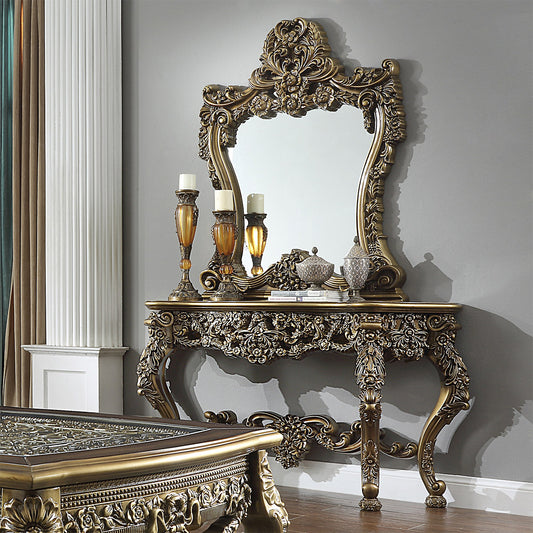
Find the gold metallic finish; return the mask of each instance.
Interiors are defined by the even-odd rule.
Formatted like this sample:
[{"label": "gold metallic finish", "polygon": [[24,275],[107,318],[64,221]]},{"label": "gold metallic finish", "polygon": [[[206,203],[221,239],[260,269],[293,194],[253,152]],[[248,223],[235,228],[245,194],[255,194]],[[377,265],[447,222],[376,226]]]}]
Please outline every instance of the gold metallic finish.
[{"label": "gold metallic finish", "polygon": [[141,485],[137,487],[134,497],[124,498],[120,495],[120,485],[115,490],[108,502],[94,503],[100,499],[100,493],[86,488],[86,500],[91,503],[83,505],[64,505],[62,513],[66,531],[109,531],[144,526],[148,532],[164,533],[175,530],[187,533],[203,524],[203,516],[219,515],[220,531],[235,531],[240,524],[251,502],[251,490],[245,475],[219,480],[208,484],[195,485],[182,491],[167,491],[160,493],[151,491],[149,487]]},{"label": "gold metallic finish", "polygon": [[[300,417],[293,415],[281,415],[268,411],[253,412],[242,423],[252,427],[266,427],[274,429],[283,435],[283,440],[280,446],[272,448],[276,459],[286,468],[297,466],[307,453],[313,439],[319,444],[327,449],[344,453],[351,453],[361,451],[361,421],[355,421],[348,431],[339,432],[338,423],[329,416],[321,415],[312,415]],[[401,443],[396,441],[389,445],[384,442],[386,431],[380,428],[380,451],[392,457],[405,458],[416,457],[418,450],[418,444],[413,442]],[[233,411],[225,410],[220,412],[207,411],[203,414],[209,422],[233,424],[239,423],[236,415]],[[302,429],[302,425],[306,425],[308,429]],[[297,444],[291,447],[292,442]]]},{"label": "gold metallic finish", "polygon": [[216,291],[209,296],[212,301],[233,301],[242,299],[242,295],[232,281],[231,276],[233,272],[232,257],[235,248],[237,228],[235,222],[235,211],[214,211],[215,219],[215,223],[212,229],[213,238],[215,242],[218,256],[220,260],[219,271],[222,277]]},{"label": "gold metallic finish", "polygon": [[412,442],[408,442],[405,444],[398,442],[394,442],[390,445],[386,445],[385,443],[380,443],[380,451],[388,455],[393,457],[404,458],[409,458],[417,456],[418,451],[418,447],[417,443]]},{"label": "gold metallic finish", "polygon": [[196,311],[262,311],[271,312],[278,311],[282,313],[291,312],[307,312],[319,314],[343,312],[352,313],[371,313],[377,316],[381,313],[404,313],[408,314],[419,313],[440,315],[450,313],[454,314],[461,311],[462,305],[454,303],[437,303],[396,301],[392,302],[384,301],[369,301],[354,303],[310,302],[272,302],[261,300],[251,300],[239,302],[188,302],[148,301],[144,303],[149,310],[166,311],[182,311],[188,313]]},{"label": "gold metallic finish", "polygon": [[[282,21],[267,35],[260,61],[262,65],[251,74],[248,87],[209,85],[203,89],[204,104],[200,112],[199,154],[207,163],[209,173],[214,189],[232,189],[235,197],[238,228],[244,228],[244,211],[239,183],[226,149],[235,146],[238,127],[251,117],[271,118],[282,112],[294,117],[303,117],[312,109],[334,112],[344,104],[361,109],[364,128],[374,137],[359,183],[356,209],[357,231],[363,248],[371,257],[371,273],[362,294],[367,299],[369,293],[384,299],[396,300],[406,298],[401,288],[406,277],[389,250],[383,231],[383,206],[384,180],[392,168],[396,146],[405,139],[405,123],[398,63],[391,59],[384,60],[380,68],[357,67],[351,76],[345,75],[343,66],[332,56],[325,32],[317,22],[298,18]],[[247,284],[241,262],[244,230],[239,229],[233,263],[242,266],[236,270],[236,275],[243,278],[242,285]],[[218,272],[219,264],[214,256],[207,270]],[[245,290],[250,291],[259,285],[255,282]]]},{"label": "gold metallic finish", "polygon": [[[276,413],[263,411],[254,413],[244,420],[244,424],[253,427],[268,427],[274,429],[283,435],[283,440],[280,445],[272,448],[276,459],[285,468],[290,468],[298,465],[308,452],[312,440],[328,449],[347,453],[360,450],[360,428],[358,423],[354,423],[350,431],[339,433],[336,421],[326,415],[312,415],[300,417],[295,415],[280,415]],[[217,421],[221,421],[219,416]]]},{"label": "gold metallic finish", "polygon": [[44,491],[40,494],[35,493],[27,495],[21,491],[2,489],[2,506],[0,514],[0,533],[7,533],[35,532],[50,533],[63,533],[64,531],[60,513],[59,490],[52,490]]},{"label": "gold metallic finish", "polygon": [[88,419],[78,418],[50,416],[28,417],[2,413],[0,420],[0,455],[23,456],[30,456],[100,449],[141,443],[176,437],[203,431],[202,429],[185,427],[179,428],[169,426],[152,424],[122,424],[115,422],[95,422]]},{"label": "gold metallic finish", "polygon": [[261,496],[253,500],[247,516],[244,522],[247,531],[255,533],[288,533],[290,524],[288,514],[275,485],[271,470],[268,461],[267,455],[265,451],[260,451],[250,455],[250,470],[252,474],[250,482],[252,488],[252,492]]},{"label": "gold metallic finish", "polygon": [[[256,301],[237,302],[201,302],[193,303],[147,302],[152,311],[146,322],[150,338],[138,364],[138,389],[163,416],[179,418],[179,413],[167,386],[166,361],[179,348],[216,348],[229,356],[242,358],[257,364],[265,364],[282,358],[299,359],[314,351],[332,351],[354,355],[355,381],[359,388],[360,420],[351,423],[350,430],[339,433],[337,421],[323,415],[294,416],[265,412],[252,413],[245,422],[251,426],[262,426],[275,429],[283,435],[283,441],[275,447],[276,459],[287,467],[299,464],[313,440],[328,449],[347,453],[361,451],[363,498],[362,508],[376,510],[379,506],[379,451],[397,457],[417,457],[421,477],[428,492],[428,505],[441,500],[446,485],[435,478],[433,463],[433,447],[438,434],[459,412],[469,406],[469,380],[465,366],[455,347],[456,332],[460,327],[455,317],[460,305],[399,302],[366,302],[351,304],[314,303],[287,303]],[[386,362],[398,360],[412,362],[428,357],[439,373],[441,381],[441,394],[425,425],[418,442],[385,444],[380,426],[382,394]],[[236,416],[231,411],[213,412],[205,413],[209,420],[232,423],[236,422]]]},{"label": "gold metallic finish", "polygon": [[29,471],[26,464],[7,463],[2,465],[0,472],[0,486],[23,489],[28,488],[39,489],[62,483],[92,482],[112,475],[116,477],[147,473],[160,470],[182,468],[202,462],[210,462],[227,459],[245,446],[247,450],[267,448],[280,443],[281,437],[272,430],[265,428],[269,433],[260,433],[252,435],[235,435],[219,441],[206,441],[181,449],[177,455],[174,447],[166,448],[162,445],[157,449],[138,452],[122,453],[120,448],[114,453],[112,449],[104,457],[90,457],[82,460],[65,457],[60,461],[37,463]]},{"label": "gold metallic finish", "polygon": [[169,300],[174,301],[190,301],[199,300],[202,298],[190,282],[189,273],[191,266],[190,255],[197,225],[198,215],[198,209],[195,203],[199,193],[197,190],[177,190],[176,195],[178,199],[178,203],[175,213],[175,221],[181,255],[180,267],[182,271],[182,279],[177,287],[169,296]]},{"label": "gold metallic finish", "polygon": [[[182,424],[174,421],[154,422],[148,419],[129,419],[114,416],[1,408],[0,420],[17,418],[22,448],[27,449],[24,432],[42,423],[44,428],[41,434],[50,436],[49,449],[39,448],[40,454],[10,454],[5,446],[0,455],[0,533],[15,533],[39,531],[49,533],[111,532],[188,533],[209,522],[206,532],[235,533],[251,507],[252,523],[265,524],[268,528],[251,531],[285,531],[283,524],[288,524],[287,515],[270,475],[264,449],[280,443],[282,437],[273,430],[218,426],[193,422]],[[138,429],[144,425],[148,434],[155,431],[154,440],[143,441],[138,439],[109,443],[109,435],[123,436],[122,431],[131,425]],[[102,434],[101,447],[87,443],[91,431]],[[28,423],[26,429],[20,424],[25,417]],[[123,421],[122,426],[116,423],[117,418]],[[199,429],[195,434],[186,429]]]},{"label": "gold metallic finish", "polygon": [[[301,261],[309,257],[309,253],[305,251],[297,249],[293,249],[290,254],[283,254],[280,261],[271,266],[261,274],[250,278],[234,275],[231,280],[239,289],[245,293],[245,297],[253,298],[257,299],[258,295],[266,297],[270,292],[270,288],[276,288],[282,290],[296,290],[308,288],[308,284],[301,280],[296,272],[296,264]],[[202,284],[207,291],[212,291],[217,287],[220,282],[221,278],[219,274],[212,270],[208,270],[201,273],[200,280]],[[344,278],[342,278],[345,285]]]},{"label": "gold metallic finish", "polygon": [[212,411],[208,411],[204,412],[204,416],[207,421],[215,423],[232,424],[236,424],[238,423],[236,414],[232,411],[227,410],[216,413]]},{"label": "gold metallic finish", "polygon": [[251,257],[253,266],[251,272],[254,277],[263,273],[263,269],[261,265],[262,257],[266,246],[268,231],[264,223],[264,220],[267,215],[263,213],[250,213],[245,215],[248,223],[246,230],[246,240]]}]

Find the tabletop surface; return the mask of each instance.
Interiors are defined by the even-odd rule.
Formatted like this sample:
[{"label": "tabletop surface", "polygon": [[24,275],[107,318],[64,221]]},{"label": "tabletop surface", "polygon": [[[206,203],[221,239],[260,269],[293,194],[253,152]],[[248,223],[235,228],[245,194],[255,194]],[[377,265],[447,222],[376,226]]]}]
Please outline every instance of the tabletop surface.
[{"label": "tabletop surface", "polygon": [[230,425],[141,417],[126,417],[89,413],[0,407],[0,487],[21,488],[26,490],[107,479],[186,468],[196,465],[249,454],[254,451],[266,449],[279,444],[282,438],[278,432],[268,428],[250,428],[239,425]]},{"label": "tabletop surface", "polygon": [[195,433],[209,431],[208,428],[188,426],[184,423],[169,423],[141,421],[129,421],[119,418],[108,418],[71,413],[67,414],[53,414],[42,412],[23,411],[19,412],[0,409],[0,455],[23,456],[32,456],[83,451],[142,443],[178,437]]},{"label": "tabletop surface", "polygon": [[251,312],[258,311],[273,312],[324,313],[456,313],[461,310],[462,305],[455,303],[428,302],[394,301],[387,302],[379,301],[367,301],[352,303],[345,302],[341,303],[325,302],[290,302],[259,300],[221,301],[221,302],[205,300],[201,301],[183,302],[162,300],[145,301],[146,308],[161,311],[184,311],[188,312],[247,311]]}]

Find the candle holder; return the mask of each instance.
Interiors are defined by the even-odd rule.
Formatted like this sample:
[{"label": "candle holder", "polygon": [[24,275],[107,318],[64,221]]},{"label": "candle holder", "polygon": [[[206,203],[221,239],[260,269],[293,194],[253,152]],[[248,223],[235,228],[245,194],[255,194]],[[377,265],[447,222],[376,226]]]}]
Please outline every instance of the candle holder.
[{"label": "candle holder", "polygon": [[252,260],[252,267],[251,272],[253,276],[257,276],[263,274],[263,269],[261,265],[262,258],[266,244],[268,234],[268,230],[264,224],[264,219],[268,216],[264,213],[249,213],[245,215],[248,223],[245,234],[248,247]]},{"label": "candle holder", "polygon": [[182,271],[182,279],[178,285],[167,298],[172,301],[192,301],[201,300],[201,296],[191,283],[189,277],[189,273],[191,266],[190,256],[192,245],[196,230],[198,217],[198,209],[195,203],[199,193],[199,190],[176,190],[178,202],[175,212],[175,220],[181,255],[180,267]]},{"label": "candle holder", "polygon": [[237,229],[235,221],[235,211],[213,211],[215,218],[215,224],[213,225],[212,232],[221,263],[219,268],[222,278],[218,290],[209,298],[214,301],[229,301],[242,299],[242,294],[231,280],[231,274],[233,273],[232,258],[236,242],[236,233]]}]

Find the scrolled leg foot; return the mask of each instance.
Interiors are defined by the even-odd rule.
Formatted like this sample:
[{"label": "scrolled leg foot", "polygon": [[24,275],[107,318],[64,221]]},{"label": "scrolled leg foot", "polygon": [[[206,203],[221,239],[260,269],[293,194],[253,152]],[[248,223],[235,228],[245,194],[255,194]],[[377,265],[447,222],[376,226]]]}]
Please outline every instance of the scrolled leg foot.
[{"label": "scrolled leg foot", "polygon": [[382,505],[378,498],[364,498],[360,500],[359,505],[361,511],[380,511],[382,507]]},{"label": "scrolled leg foot", "polygon": [[443,496],[435,496],[429,495],[428,497],[427,495],[425,502],[427,507],[430,508],[444,508],[447,506],[447,502],[445,497]]}]

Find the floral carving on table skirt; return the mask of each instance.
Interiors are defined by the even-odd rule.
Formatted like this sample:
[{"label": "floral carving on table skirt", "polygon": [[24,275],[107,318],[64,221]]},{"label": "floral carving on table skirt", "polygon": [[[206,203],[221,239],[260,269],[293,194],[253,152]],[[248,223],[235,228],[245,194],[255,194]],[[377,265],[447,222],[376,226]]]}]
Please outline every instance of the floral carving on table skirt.
[{"label": "floral carving on table skirt", "polygon": [[171,492],[161,496],[134,499],[124,503],[116,503],[112,505],[90,506],[65,511],[63,515],[64,529],[65,533],[104,532],[146,524],[147,530],[159,533],[167,532],[187,533],[202,523],[201,511],[225,503],[225,527],[222,531],[229,533],[236,530],[244,517],[251,502],[251,491],[246,475],[199,486],[195,489],[188,489],[181,492]]}]

